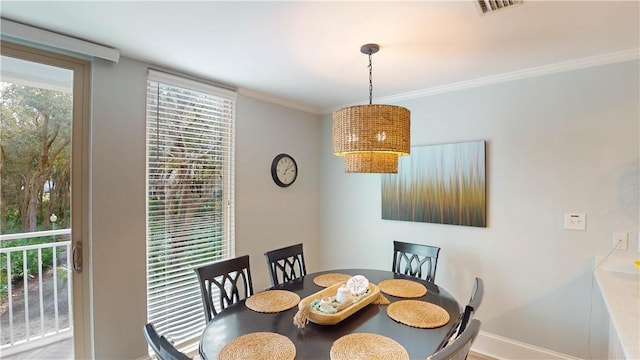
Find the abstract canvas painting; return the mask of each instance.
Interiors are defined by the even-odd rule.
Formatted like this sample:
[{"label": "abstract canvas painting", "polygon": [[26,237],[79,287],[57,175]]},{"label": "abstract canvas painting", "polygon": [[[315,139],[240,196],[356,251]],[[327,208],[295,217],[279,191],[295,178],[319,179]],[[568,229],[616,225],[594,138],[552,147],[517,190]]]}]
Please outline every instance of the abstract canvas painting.
[{"label": "abstract canvas painting", "polygon": [[486,218],[485,141],[470,142],[413,147],[409,156],[399,157],[398,174],[382,174],[382,219],[423,222],[482,227],[486,227]]}]

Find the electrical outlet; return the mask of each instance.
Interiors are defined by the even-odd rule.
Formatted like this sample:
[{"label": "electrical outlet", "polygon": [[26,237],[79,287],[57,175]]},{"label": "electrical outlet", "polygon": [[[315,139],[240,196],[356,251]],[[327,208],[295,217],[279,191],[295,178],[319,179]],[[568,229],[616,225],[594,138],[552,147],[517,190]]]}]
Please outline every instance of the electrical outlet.
[{"label": "electrical outlet", "polygon": [[613,242],[612,246],[616,248],[616,245],[618,250],[627,250],[628,248],[628,233],[624,232],[614,232],[613,235]]}]

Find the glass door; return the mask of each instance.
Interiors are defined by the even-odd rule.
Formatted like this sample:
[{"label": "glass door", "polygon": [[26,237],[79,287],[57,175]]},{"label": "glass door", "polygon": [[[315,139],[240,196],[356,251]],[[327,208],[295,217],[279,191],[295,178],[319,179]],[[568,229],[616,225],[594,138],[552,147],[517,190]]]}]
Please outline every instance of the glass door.
[{"label": "glass door", "polygon": [[83,244],[86,228],[86,150],[86,129],[88,89],[88,62],[4,42],[0,54],[0,222],[0,325],[3,330],[0,336],[0,351],[6,359],[33,358],[70,359],[91,357],[84,340],[90,339],[85,321],[88,277],[83,273],[83,260],[88,258],[88,249]]}]

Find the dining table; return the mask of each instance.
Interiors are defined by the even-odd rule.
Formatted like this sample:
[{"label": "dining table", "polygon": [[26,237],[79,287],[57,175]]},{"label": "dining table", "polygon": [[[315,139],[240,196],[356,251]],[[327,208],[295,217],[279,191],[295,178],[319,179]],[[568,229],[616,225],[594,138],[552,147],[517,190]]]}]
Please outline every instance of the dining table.
[{"label": "dining table", "polygon": [[[460,307],[455,298],[440,286],[422,279],[395,273],[391,271],[371,269],[336,269],[307,274],[297,279],[273,287],[267,290],[286,290],[296,293],[301,300],[326,288],[315,284],[314,279],[323,274],[363,275],[373,285],[389,279],[404,279],[417,282],[427,287],[426,294],[410,299],[427,302],[439,306],[449,314],[449,320],[444,325],[433,328],[423,328],[406,325],[391,318],[387,313],[387,305],[368,304],[346,318],[335,324],[327,325],[310,322],[300,329],[294,324],[293,319],[299,309],[295,306],[287,310],[273,313],[256,312],[248,307],[245,299],[230,305],[211,320],[206,326],[200,341],[200,355],[205,359],[216,359],[224,346],[237,338],[250,333],[263,332],[277,333],[287,337],[295,346],[295,359],[329,359],[332,345],[339,339],[349,334],[360,333],[378,334],[394,340],[406,349],[410,359],[425,359],[434,353],[454,331],[460,317]],[[381,292],[391,304],[406,299]]]}]

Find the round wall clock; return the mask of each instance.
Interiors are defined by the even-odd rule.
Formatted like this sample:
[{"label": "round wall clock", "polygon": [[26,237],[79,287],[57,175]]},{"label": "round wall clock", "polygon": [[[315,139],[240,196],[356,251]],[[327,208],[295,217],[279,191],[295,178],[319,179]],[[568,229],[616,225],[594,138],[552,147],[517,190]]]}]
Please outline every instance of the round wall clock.
[{"label": "round wall clock", "polygon": [[278,186],[283,187],[287,187],[294,183],[297,177],[298,171],[297,165],[294,159],[290,155],[282,153],[278,155],[273,159],[271,167],[271,174],[274,181]]}]

